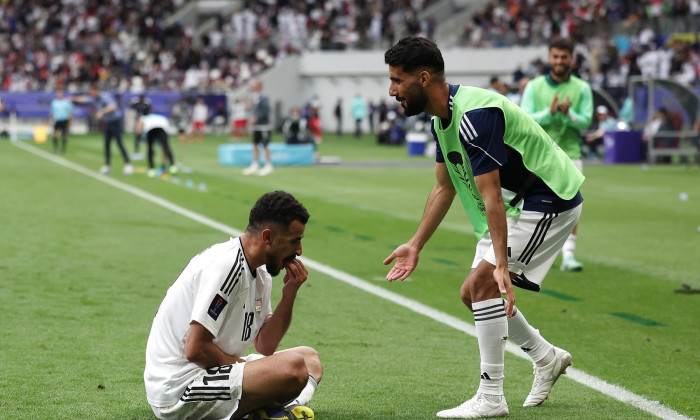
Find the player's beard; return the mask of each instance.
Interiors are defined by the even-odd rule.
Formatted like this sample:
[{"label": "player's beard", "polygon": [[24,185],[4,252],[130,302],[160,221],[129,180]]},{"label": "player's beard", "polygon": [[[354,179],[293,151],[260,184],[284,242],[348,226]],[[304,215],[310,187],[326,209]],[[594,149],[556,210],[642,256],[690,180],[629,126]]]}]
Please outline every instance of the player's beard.
[{"label": "player's beard", "polygon": [[555,66],[552,66],[550,72],[559,79],[561,80],[566,79],[569,75],[571,70],[570,66],[566,65],[559,65]]},{"label": "player's beard", "polygon": [[424,91],[418,87],[414,89],[410,89],[406,96],[402,97],[397,97],[397,100],[401,101],[405,101],[406,106],[402,104],[404,110],[404,115],[408,117],[417,115],[423,112],[428,102],[428,98]]},{"label": "player's beard", "polygon": [[297,255],[293,255],[285,258],[280,262],[274,255],[268,254],[266,260],[266,264],[265,264],[267,272],[273,277],[278,275],[283,267],[285,262],[291,261],[295,259]]}]

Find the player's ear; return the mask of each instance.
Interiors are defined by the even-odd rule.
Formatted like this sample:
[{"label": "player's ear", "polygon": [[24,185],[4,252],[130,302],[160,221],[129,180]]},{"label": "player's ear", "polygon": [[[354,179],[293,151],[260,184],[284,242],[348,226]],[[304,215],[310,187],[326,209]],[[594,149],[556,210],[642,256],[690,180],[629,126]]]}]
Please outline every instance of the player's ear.
[{"label": "player's ear", "polygon": [[419,83],[420,83],[422,87],[426,87],[430,82],[431,78],[431,76],[429,72],[425,70],[424,70],[419,73],[418,77]]},{"label": "player's ear", "polygon": [[268,228],[267,229],[263,229],[260,234],[263,242],[266,245],[270,245],[272,241],[272,230]]}]

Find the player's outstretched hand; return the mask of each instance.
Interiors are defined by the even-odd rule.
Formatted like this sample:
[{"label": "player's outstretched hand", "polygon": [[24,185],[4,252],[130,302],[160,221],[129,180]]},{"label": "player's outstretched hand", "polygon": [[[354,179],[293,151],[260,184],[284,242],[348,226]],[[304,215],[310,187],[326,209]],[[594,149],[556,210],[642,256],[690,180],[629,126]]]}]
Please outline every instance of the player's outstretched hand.
[{"label": "player's outstretched hand", "polygon": [[507,298],[506,307],[506,311],[508,318],[512,317],[515,300],[515,296],[511,281],[509,272],[507,266],[501,269],[497,268],[494,272],[494,279],[498,286],[499,290],[501,294],[506,294]]},{"label": "player's outstretched hand", "polygon": [[408,244],[403,244],[394,250],[391,255],[384,260],[384,265],[388,265],[396,258],[396,262],[385,278],[389,281],[393,281],[398,279],[405,280],[416,267],[418,263],[420,250]]}]

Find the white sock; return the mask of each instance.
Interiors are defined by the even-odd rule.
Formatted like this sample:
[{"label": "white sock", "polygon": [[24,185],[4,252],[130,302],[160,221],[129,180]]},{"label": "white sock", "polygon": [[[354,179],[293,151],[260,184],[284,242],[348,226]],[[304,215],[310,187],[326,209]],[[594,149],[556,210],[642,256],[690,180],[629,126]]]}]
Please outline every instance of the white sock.
[{"label": "white sock", "polygon": [[569,258],[574,256],[576,245],[576,235],[572,233],[568,237],[562,249],[562,258],[565,259]]},{"label": "white sock", "polygon": [[508,325],[503,298],[495,298],[484,301],[474,302],[472,306],[474,315],[476,332],[480,351],[481,363],[481,378],[478,392],[483,394],[498,395],[503,395],[504,361],[505,346],[508,335]]},{"label": "white sock", "polygon": [[294,399],[290,405],[307,405],[310,401],[318,385],[316,379],[309,373],[309,378],[307,384],[296,399]]},{"label": "white sock", "polygon": [[514,307],[513,310],[513,316],[507,320],[508,326],[509,338],[519,346],[529,357],[534,362],[542,361],[549,351],[554,347],[542,337],[537,329],[533,328],[527,321],[521,311]]}]

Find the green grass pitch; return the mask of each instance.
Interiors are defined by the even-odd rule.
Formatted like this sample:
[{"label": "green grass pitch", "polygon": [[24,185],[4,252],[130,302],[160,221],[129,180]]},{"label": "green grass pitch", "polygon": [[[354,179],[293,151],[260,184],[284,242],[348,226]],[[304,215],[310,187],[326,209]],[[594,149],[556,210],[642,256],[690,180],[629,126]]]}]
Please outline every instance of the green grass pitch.
[{"label": "green grass pitch", "polygon": [[[155,419],[145,399],[142,377],[145,345],[152,318],[167,289],[190,258],[209,245],[227,240],[228,235],[56,162],[0,139],[0,218],[3,227],[0,248],[0,419]],[[674,293],[684,284],[700,289],[700,170],[697,166],[587,166],[577,256],[586,266],[582,273],[561,273],[556,262],[539,294],[516,289],[517,305],[551,342],[572,352],[575,368],[661,404],[688,417],[700,417],[699,294]],[[277,168],[269,177],[242,176],[239,169],[218,165],[217,147],[228,139],[210,136],[203,143],[173,144],[177,160],[193,170],[174,179],[150,179],[145,174],[145,161],[136,161],[137,174],[121,175],[121,157],[113,150],[113,179],[239,230],[244,230],[251,205],[263,193],[277,188],[289,191],[304,203],[312,214],[304,241],[304,256],[473,324],[457,293],[473,256],[475,240],[463,211],[456,204],[423,252],[417,269],[406,282],[386,283],[383,259],[414,232],[435,177],[430,158],[407,156],[406,148],[378,147],[373,138],[327,135],[320,147],[321,156],[341,156],[341,165]],[[362,419],[432,419],[437,411],[457,405],[472,396],[478,385],[478,346],[474,337],[314,270],[298,296],[293,324],[282,344],[286,347],[305,344],[319,349],[326,372],[311,405],[319,420]],[[655,416],[563,377],[541,408],[520,407],[531,386],[532,366],[524,360],[507,353],[505,389],[512,419],[647,419]],[[98,135],[71,136],[67,153],[60,158],[94,172],[102,165],[102,141]],[[50,153],[51,145],[22,141],[26,146]],[[133,139],[127,134],[127,147],[132,151]],[[278,282],[272,299],[280,298]]]}]

